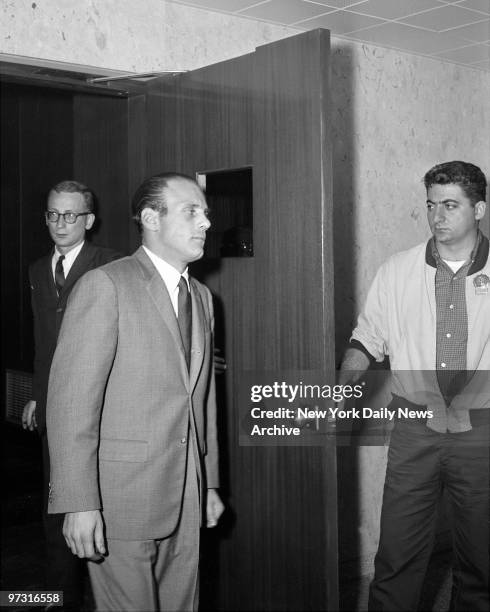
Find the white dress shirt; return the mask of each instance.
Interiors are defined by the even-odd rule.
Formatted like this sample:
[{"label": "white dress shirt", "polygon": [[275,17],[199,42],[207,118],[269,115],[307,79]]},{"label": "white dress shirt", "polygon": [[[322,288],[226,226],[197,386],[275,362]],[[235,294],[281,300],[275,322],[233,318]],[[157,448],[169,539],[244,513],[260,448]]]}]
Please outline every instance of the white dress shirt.
[{"label": "white dress shirt", "polygon": [[167,288],[175,314],[178,318],[178,302],[179,286],[180,276],[184,277],[190,290],[188,271],[188,268],[181,274],[178,270],[148,249],[144,244],[143,248],[162,278]]},{"label": "white dress shirt", "polygon": [[[73,264],[75,260],[79,254],[83,246],[84,241],[64,255],[65,257],[62,263],[65,279],[66,279]],[[55,272],[56,264],[59,258],[62,254],[58,250],[56,246],[54,252],[52,259],[52,269],[53,279],[55,279]]]}]

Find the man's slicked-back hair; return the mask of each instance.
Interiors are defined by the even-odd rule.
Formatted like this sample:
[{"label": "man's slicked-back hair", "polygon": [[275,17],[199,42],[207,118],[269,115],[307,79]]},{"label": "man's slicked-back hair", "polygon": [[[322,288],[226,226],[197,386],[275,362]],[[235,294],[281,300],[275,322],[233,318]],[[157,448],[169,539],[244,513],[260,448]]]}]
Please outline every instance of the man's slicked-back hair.
[{"label": "man's slicked-back hair", "polygon": [[190,176],[184,174],[173,172],[165,172],[146,178],[138,188],[135,193],[132,200],[132,216],[140,231],[142,230],[141,217],[141,213],[145,208],[149,208],[158,212],[162,215],[167,214],[166,191],[169,186],[169,182],[175,179],[179,179],[189,181],[197,185],[195,179]]},{"label": "man's slicked-back hair", "polygon": [[77,181],[71,180],[65,180],[56,184],[51,190],[60,193],[80,193],[84,199],[86,207],[88,212],[95,213],[95,200],[93,192],[85,185]]},{"label": "man's slicked-back hair", "polygon": [[430,169],[425,175],[423,180],[427,190],[432,186],[436,184],[442,185],[451,184],[455,184],[460,186],[473,205],[480,201],[485,201],[486,189],[487,183],[486,178],[481,169],[477,165],[462,161],[452,161],[439,164]]}]

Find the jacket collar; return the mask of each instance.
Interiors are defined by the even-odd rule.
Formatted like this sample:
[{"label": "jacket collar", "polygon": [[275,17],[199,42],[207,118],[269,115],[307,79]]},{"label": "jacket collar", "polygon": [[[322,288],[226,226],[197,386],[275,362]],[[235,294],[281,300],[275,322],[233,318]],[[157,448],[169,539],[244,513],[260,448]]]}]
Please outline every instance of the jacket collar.
[{"label": "jacket collar", "polygon": [[54,298],[60,299],[69,293],[69,290],[75,283],[88,269],[97,249],[89,242],[86,239],[80,252],[74,261],[66,278],[65,283],[59,295],[58,295],[53,277],[52,264],[52,260],[55,250],[54,252],[54,247],[46,257],[45,264],[46,262],[45,270],[47,277],[47,282],[46,286],[50,287]]},{"label": "jacket collar", "polygon": [[[479,229],[477,241],[475,248],[472,254],[472,262],[467,274],[469,276],[478,272],[485,266],[489,255],[489,240]],[[426,247],[425,260],[428,265],[434,268],[437,268],[437,248],[436,248],[433,236],[427,243]]]}]

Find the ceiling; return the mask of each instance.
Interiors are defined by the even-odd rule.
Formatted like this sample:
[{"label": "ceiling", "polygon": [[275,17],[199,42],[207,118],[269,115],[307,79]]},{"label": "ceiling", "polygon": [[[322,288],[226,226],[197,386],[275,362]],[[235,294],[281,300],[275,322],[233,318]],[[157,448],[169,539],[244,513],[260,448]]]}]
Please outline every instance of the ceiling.
[{"label": "ceiling", "polygon": [[431,57],[457,64],[469,66],[490,72],[490,0],[260,0],[170,0],[178,3],[247,18],[288,26],[301,31],[325,27],[335,36]]}]

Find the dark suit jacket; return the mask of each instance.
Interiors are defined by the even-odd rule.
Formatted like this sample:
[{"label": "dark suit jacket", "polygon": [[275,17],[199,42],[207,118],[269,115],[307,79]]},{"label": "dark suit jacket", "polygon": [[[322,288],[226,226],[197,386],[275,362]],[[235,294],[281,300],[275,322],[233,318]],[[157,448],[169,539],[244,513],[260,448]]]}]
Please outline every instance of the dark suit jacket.
[{"label": "dark suit jacket", "polygon": [[86,272],[121,257],[119,253],[108,248],[96,246],[86,241],[74,262],[66,279],[65,284],[59,296],[56,290],[52,270],[52,251],[29,266],[29,277],[31,289],[31,299],[34,323],[35,353],[32,399],[36,400],[36,418],[38,426],[38,431],[41,435],[45,430],[46,401],[50,368],[67,301],[73,287],[78,279]]}]

